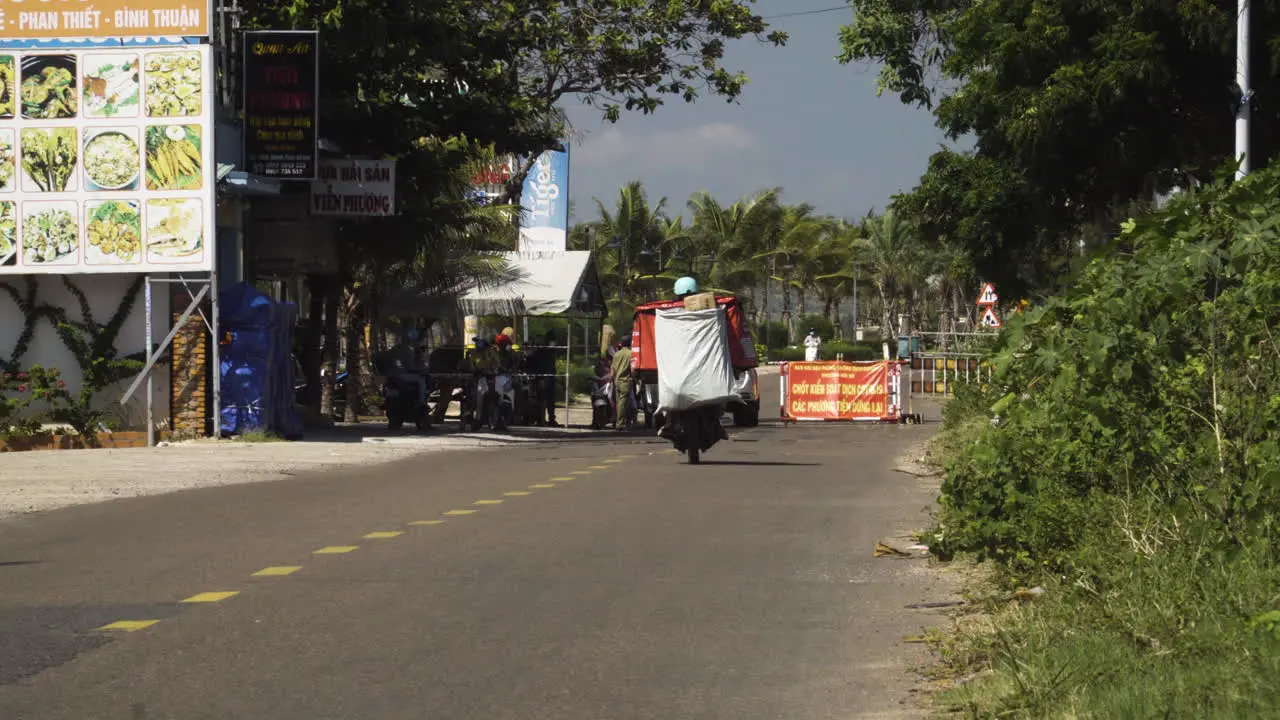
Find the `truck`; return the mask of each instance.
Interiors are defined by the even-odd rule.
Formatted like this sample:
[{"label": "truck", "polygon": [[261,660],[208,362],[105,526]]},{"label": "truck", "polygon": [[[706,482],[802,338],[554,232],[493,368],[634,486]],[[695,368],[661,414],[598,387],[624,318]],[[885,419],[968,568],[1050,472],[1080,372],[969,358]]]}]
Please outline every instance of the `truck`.
[{"label": "truck", "polygon": [[[730,356],[734,371],[736,389],[739,401],[728,407],[736,426],[753,427],[759,423],[760,399],[757,369],[759,362],[754,339],[742,303],[735,295],[716,295],[716,305],[725,309],[730,336],[729,341]],[[637,409],[644,414],[645,426],[649,428],[659,427],[663,419],[658,416],[657,380],[658,374],[657,360],[654,348],[654,331],[657,311],[684,307],[684,299],[657,301],[637,306],[633,317],[632,340],[632,368],[636,387]]]}]

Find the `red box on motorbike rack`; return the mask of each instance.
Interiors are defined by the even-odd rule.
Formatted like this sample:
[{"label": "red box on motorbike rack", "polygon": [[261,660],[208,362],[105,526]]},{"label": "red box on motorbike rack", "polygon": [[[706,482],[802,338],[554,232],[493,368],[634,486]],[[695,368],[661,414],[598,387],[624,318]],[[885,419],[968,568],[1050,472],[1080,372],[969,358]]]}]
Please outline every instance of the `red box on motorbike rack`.
[{"label": "red box on motorbike rack", "polygon": [[780,416],[784,423],[801,421],[874,422],[900,422],[902,418],[901,396],[901,370],[903,361],[882,361],[864,362],[829,361],[783,363],[780,367]]}]

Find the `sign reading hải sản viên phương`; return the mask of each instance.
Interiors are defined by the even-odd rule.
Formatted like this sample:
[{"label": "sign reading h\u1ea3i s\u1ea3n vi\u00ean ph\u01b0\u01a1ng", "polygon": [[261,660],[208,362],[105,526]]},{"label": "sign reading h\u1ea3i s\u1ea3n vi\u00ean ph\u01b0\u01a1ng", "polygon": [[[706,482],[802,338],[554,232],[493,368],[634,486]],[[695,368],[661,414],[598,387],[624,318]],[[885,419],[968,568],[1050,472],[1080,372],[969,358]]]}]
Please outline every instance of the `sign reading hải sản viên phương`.
[{"label": "sign reading h\u1ea3i s\u1ea3n vi\u00ean ph\u01b0\u01a1ng", "polygon": [[319,161],[318,179],[311,184],[310,213],[315,215],[360,216],[390,216],[395,214],[395,160],[341,159],[323,159]]}]

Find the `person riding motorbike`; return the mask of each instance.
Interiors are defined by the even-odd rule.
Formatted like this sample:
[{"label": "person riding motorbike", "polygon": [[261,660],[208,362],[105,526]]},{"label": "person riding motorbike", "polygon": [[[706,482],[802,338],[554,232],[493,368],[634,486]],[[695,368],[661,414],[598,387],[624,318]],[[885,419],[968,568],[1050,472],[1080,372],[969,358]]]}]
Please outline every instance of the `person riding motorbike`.
[{"label": "person riding motorbike", "polygon": [[397,345],[387,351],[383,359],[385,373],[389,379],[403,384],[414,389],[420,403],[425,404],[427,399],[427,382],[424,374],[423,352],[421,348],[415,347],[414,338],[404,337]]},{"label": "person riding motorbike", "polygon": [[495,371],[506,374],[513,374],[519,371],[521,362],[519,355],[513,349],[513,342],[507,334],[500,334],[495,337]]},{"label": "person riding motorbike", "polygon": [[[675,283],[673,289],[674,293],[678,299],[683,300],[688,296],[698,294],[699,290],[697,282],[693,277],[686,276],[678,279]],[[674,417],[669,418],[675,422],[665,422],[659,432],[659,436],[668,439],[673,439],[681,433],[679,417],[682,413],[674,413]],[[715,429],[718,439],[724,440],[728,439],[727,431],[717,421]]]},{"label": "person riding motorbike", "polygon": [[687,296],[699,293],[697,282],[693,277],[686,276],[678,279],[674,285],[674,292],[677,298],[682,300]]}]

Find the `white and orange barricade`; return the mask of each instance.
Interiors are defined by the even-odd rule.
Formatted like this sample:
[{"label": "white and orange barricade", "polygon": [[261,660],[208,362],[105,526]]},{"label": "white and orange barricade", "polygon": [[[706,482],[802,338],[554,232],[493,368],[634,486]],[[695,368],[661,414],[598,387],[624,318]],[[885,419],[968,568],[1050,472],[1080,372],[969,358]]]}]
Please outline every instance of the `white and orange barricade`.
[{"label": "white and orange barricade", "polygon": [[904,362],[880,360],[863,362],[834,361],[785,363],[781,365],[781,400],[780,415],[784,423],[800,421],[897,422],[902,420],[902,395],[901,370]]}]

